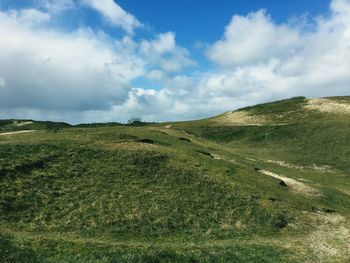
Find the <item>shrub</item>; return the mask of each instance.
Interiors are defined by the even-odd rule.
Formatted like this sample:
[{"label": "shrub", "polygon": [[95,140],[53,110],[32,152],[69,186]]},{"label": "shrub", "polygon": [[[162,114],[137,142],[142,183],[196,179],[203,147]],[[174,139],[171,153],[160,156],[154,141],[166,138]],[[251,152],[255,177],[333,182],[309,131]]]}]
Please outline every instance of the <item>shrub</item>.
[{"label": "shrub", "polygon": [[130,119],[129,119],[127,123],[128,125],[133,126],[143,126],[144,124],[141,120],[141,118],[139,117],[134,117]]}]

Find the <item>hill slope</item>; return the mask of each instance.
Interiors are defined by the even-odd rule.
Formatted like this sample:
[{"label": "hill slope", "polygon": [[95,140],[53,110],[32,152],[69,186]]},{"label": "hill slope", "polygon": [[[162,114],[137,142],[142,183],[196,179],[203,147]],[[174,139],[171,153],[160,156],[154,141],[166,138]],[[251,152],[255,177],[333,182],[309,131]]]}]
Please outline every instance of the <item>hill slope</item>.
[{"label": "hill slope", "polygon": [[[61,126],[57,129],[30,128],[33,132],[9,134],[0,134],[0,262],[348,262],[350,253],[350,130],[349,97],[343,97],[309,100],[300,97],[273,103],[258,105],[204,120],[133,127],[124,126],[80,127]],[[13,127],[13,121],[8,121],[5,125]],[[7,132],[21,129],[8,128]]]}]

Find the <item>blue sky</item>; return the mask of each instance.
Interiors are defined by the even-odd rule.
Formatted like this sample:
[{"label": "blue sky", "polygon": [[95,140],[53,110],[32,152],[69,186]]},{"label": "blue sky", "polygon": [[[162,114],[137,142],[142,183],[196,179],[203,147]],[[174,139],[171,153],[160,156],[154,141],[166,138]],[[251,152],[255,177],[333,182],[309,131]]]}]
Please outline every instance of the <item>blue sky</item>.
[{"label": "blue sky", "polygon": [[[208,0],[204,1],[172,0],[167,1],[161,0],[150,0],[146,1],[132,0],[121,0],[117,2],[127,11],[136,16],[139,20],[144,22],[150,28],[147,30],[140,30],[139,34],[144,35],[159,32],[171,31],[176,32],[179,43],[188,47],[193,46],[196,41],[201,41],[209,43],[213,42],[221,37],[225,27],[230,21],[234,14],[245,15],[253,11],[261,9],[266,9],[273,19],[275,21],[279,23],[287,22],[290,18],[306,14],[313,16],[327,13],[329,9],[329,0],[286,0],[282,2],[271,0],[220,0],[212,1]],[[83,12],[74,12],[80,18],[74,17],[62,19],[60,22],[66,26],[75,26],[81,22],[92,27],[101,27],[101,22],[99,16],[92,10],[85,8]],[[2,9],[30,8],[36,1],[27,0],[0,0]],[[111,28],[106,28],[109,32]]]},{"label": "blue sky", "polygon": [[159,0],[152,0],[141,2],[137,0],[124,0],[118,2],[127,10],[135,15],[142,21],[147,21],[155,30],[160,32],[169,31],[177,32],[179,42],[184,45],[189,46],[199,40],[210,43],[221,37],[225,26],[229,23],[234,14],[245,15],[253,11],[261,9],[266,9],[276,22],[285,22],[291,17],[303,14],[317,15],[322,14],[328,11],[329,4],[329,0],[311,0],[307,1],[299,0],[286,0],[282,2],[274,0],[219,0],[215,1],[211,0],[202,1],[196,0],[192,1],[184,0],[171,0],[167,1]]},{"label": "blue sky", "polygon": [[117,120],[122,122],[135,115],[151,121],[181,120],[205,117],[252,104],[301,95],[312,97],[349,94],[350,50],[349,46],[350,14],[350,0],[288,0],[284,1],[260,0],[218,0],[214,1],[156,0],[141,1],[133,0],[0,0],[0,58],[0,118],[32,118],[62,120],[74,123]]}]

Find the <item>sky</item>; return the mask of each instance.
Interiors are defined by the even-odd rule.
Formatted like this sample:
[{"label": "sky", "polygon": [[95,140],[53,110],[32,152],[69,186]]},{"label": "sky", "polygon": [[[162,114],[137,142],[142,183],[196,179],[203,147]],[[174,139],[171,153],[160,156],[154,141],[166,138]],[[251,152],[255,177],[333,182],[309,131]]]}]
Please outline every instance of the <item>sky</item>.
[{"label": "sky", "polygon": [[113,121],[124,122],[133,117],[140,117],[146,121],[168,121],[197,119],[208,117],[245,106],[297,96],[316,97],[343,95],[350,95],[350,0],[286,0],[282,2],[273,0],[204,0],[200,1],[176,0],[115,0],[0,0],[0,119],[11,118],[61,121],[72,123],[103,122]]}]

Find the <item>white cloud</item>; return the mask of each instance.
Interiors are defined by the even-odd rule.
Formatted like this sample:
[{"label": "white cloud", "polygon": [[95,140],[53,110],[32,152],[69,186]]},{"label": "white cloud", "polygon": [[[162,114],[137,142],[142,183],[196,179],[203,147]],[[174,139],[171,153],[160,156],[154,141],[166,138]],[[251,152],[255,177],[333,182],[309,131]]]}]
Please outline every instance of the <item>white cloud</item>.
[{"label": "white cloud", "polygon": [[72,0],[58,0],[60,1],[54,0],[35,0],[39,7],[42,7],[51,13],[57,13],[71,9],[75,8],[76,6],[75,2]]},{"label": "white cloud", "polygon": [[95,9],[112,25],[124,29],[127,33],[132,34],[135,28],[142,26],[142,24],[131,14],[127,12],[123,9],[113,0],[81,0],[83,4]]},{"label": "white cloud", "polygon": [[166,73],[160,70],[155,69],[150,71],[149,71],[146,76],[147,79],[157,81],[161,81],[165,79],[166,75]]},{"label": "white cloud", "polygon": [[155,39],[150,41],[148,40],[143,40],[140,45],[140,51],[143,56],[145,56],[145,59],[151,63],[158,66],[163,70],[169,72],[176,72],[180,71],[186,67],[195,66],[196,64],[190,57],[189,51],[185,48],[181,47],[176,44],[175,35],[173,32],[160,33]]},{"label": "white cloud", "polygon": [[15,10],[11,10],[6,13],[0,12],[0,18],[2,23],[15,24],[17,23],[22,25],[25,26],[29,27],[41,24],[47,22],[51,19],[51,16],[48,14],[35,9],[31,9]]},{"label": "white cloud", "polygon": [[165,33],[159,34],[157,38],[151,41],[149,41],[143,40],[140,48],[143,53],[150,56],[160,56],[166,53],[170,53],[174,51],[176,47],[175,34],[172,32],[169,32]]},{"label": "white cloud", "polygon": [[[132,80],[142,76],[153,80],[164,81],[168,78],[167,73],[162,70],[162,63],[174,64],[173,68],[179,69],[191,63],[188,51],[176,45],[175,35],[171,33],[160,34],[154,40],[137,42],[128,36],[118,40],[113,39],[101,32],[95,32],[87,28],[82,28],[72,32],[60,32],[47,26],[45,22],[49,22],[50,14],[33,9],[29,12],[25,10],[0,12],[0,34],[6,37],[6,41],[0,41],[0,67],[1,77],[6,80],[6,89],[0,89],[0,99],[1,117],[30,118],[65,120],[72,122],[83,121],[88,121],[98,116],[101,120],[114,119],[117,115],[119,120],[124,120],[142,109],[144,115],[157,116],[156,110],[170,102],[166,97],[167,91],[161,92],[151,90],[133,89],[131,85]],[[144,49],[145,42],[149,44],[149,50]],[[178,85],[184,84],[177,80]]]},{"label": "white cloud", "polygon": [[197,63],[193,60],[190,57],[189,51],[187,49],[180,47],[179,47],[168,57],[161,57],[158,62],[161,68],[166,71],[169,72],[178,72],[182,70],[187,67],[193,67],[197,65]]},{"label": "white cloud", "polygon": [[347,16],[350,12],[350,4],[349,0],[333,0],[331,3],[331,8],[334,14],[337,16],[341,15],[342,16]]},{"label": "white cloud", "polygon": [[214,62],[224,67],[242,65],[251,63],[264,62],[272,57],[277,57],[286,56],[291,53],[295,52],[298,47],[300,39],[299,32],[296,30],[285,25],[276,25],[266,13],[263,9],[257,12],[251,13],[246,16],[234,16],[225,31],[224,37],[209,48],[207,52],[209,58]]},{"label": "white cloud", "polygon": [[207,83],[204,90],[211,94],[224,95],[240,99],[250,96],[257,102],[297,95],[316,96],[350,94],[350,31],[350,0],[333,0],[331,4],[331,15],[318,17],[313,24],[312,30],[303,31],[303,26],[285,24],[281,25],[275,24],[267,14],[263,11],[252,13],[245,17],[239,16],[234,16],[231,22],[227,27],[223,38],[212,45],[207,52],[209,59],[221,66],[222,69],[206,78]]},{"label": "white cloud", "polygon": [[[128,97],[128,93],[131,89],[130,81],[143,74],[143,60],[123,52],[116,46],[110,38],[102,33],[96,33],[88,29],[82,29],[69,33],[60,33],[50,29],[30,27],[22,24],[23,16],[12,11],[8,13],[0,12],[0,36],[7,36],[0,41],[0,70],[2,78],[6,79],[6,89],[0,89],[0,108],[30,108],[68,111],[73,110],[81,111],[93,109],[107,109],[115,105],[123,103]],[[33,20],[37,21],[35,15]]]}]

